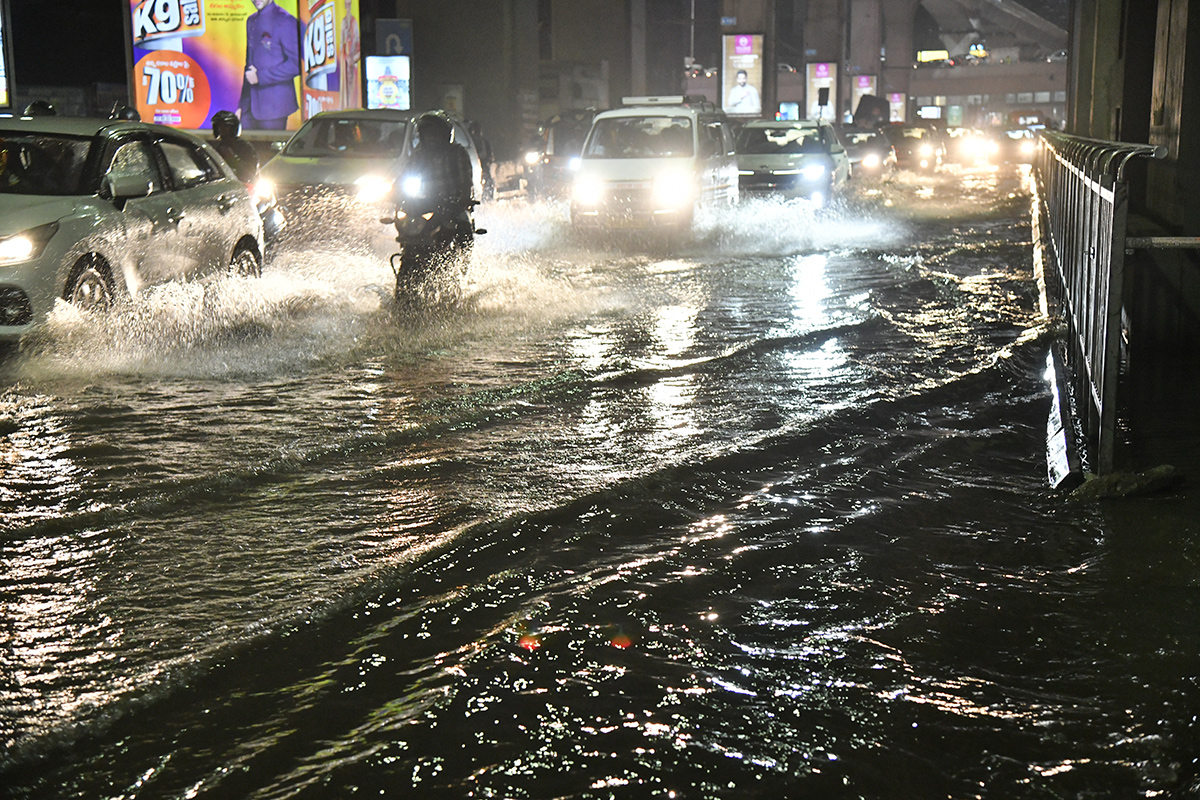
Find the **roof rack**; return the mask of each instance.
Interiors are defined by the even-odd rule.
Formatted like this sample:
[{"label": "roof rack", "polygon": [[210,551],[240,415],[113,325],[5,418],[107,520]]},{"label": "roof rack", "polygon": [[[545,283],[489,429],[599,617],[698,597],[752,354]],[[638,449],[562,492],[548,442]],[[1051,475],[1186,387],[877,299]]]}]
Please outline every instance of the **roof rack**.
[{"label": "roof rack", "polygon": [[703,95],[663,95],[661,96],[628,96],[622,98],[622,104],[627,107],[638,106],[654,106],[667,105],[696,107],[702,110],[715,110],[715,105]]}]

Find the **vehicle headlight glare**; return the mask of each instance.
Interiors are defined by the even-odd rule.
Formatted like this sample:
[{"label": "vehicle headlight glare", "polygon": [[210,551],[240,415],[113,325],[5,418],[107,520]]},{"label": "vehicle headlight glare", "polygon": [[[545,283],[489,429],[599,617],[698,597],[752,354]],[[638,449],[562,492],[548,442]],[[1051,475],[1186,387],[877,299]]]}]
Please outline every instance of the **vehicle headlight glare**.
[{"label": "vehicle headlight glare", "polygon": [[919,147],[919,154],[924,157],[930,157],[933,155],[934,151],[932,146],[928,144],[924,144]]},{"label": "vehicle headlight glare", "polygon": [[525,153],[524,158],[525,162],[530,165],[535,165],[540,161],[541,157],[540,153],[536,151],[529,151]]},{"label": "vehicle headlight glare", "polygon": [[264,178],[258,178],[252,186],[251,191],[252,198],[257,202],[268,201],[275,197],[275,188],[274,184],[270,179]]},{"label": "vehicle headlight glare", "polygon": [[1021,141],[1020,148],[1020,152],[1024,155],[1031,155],[1035,150],[1035,144],[1032,140]]},{"label": "vehicle headlight glare", "polygon": [[45,247],[58,229],[58,222],[52,222],[0,240],[0,264],[13,264],[31,260],[40,256]]},{"label": "vehicle headlight glare", "polygon": [[596,179],[583,177],[577,180],[574,186],[574,197],[577,203],[584,206],[594,206],[599,204],[603,198],[604,194],[604,188],[602,182]]},{"label": "vehicle headlight glare", "polygon": [[393,187],[393,181],[381,176],[370,175],[358,178],[355,182],[357,189],[357,196],[360,201],[370,203],[377,202],[387,197]]},{"label": "vehicle headlight glare", "polygon": [[876,168],[880,166],[880,157],[876,154],[871,154],[865,155],[861,162],[863,167],[871,169]]},{"label": "vehicle headlight glare", "polygon": [[418,198],[423,197],[423,181],[420,175],[408,175],[403,178],[401,185],[401,192],[405,197],[414,198]]},{"label": "vehicle headlight glare", "polygon": [[826,173],[826,166],[822,164],[811,164],[803,167],[800,171],[804,179],[811,181],[818,180],[824,177]]},{"label": "vehicle headlight glare", "polygon": [[681,206],[692,202],[693,190],[692,178],[689,174],[673,172],[659,174],[654,180],[652,188],[652,195],[654,203],[658,205]]}]

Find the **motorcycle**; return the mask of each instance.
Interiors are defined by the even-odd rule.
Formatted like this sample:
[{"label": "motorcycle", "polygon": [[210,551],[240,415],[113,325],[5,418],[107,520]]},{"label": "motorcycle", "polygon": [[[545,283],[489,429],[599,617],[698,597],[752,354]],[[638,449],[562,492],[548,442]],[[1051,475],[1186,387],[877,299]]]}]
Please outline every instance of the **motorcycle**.
[{"label": "motorcycle", "polygon": [[395,227],[399,252],[392,254],[390,262],[395,278],[395,297],[398,301],[413,297],[425,286],[435,281],[461,278],[467,271],[475,237],[486,233],[486,229],[476,229],[472,214],[479,201],[472,200],[458,208],[426,198],[422,193],[420,176],[407,176],[401,181],[394,216],[381,218],[380,222]]}]

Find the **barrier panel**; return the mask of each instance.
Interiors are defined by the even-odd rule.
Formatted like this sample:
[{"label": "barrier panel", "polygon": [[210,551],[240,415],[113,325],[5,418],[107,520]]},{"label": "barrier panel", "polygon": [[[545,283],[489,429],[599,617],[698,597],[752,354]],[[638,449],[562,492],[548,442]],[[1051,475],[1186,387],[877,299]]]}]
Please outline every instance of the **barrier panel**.
[{"label": "barrier panel", "polygon": [[1124,174],[1127,163],[1135,157],[1164,158],[1166,147],[1088,139],[1045,130],[1040,133],[1040,148],[1033,165],[1044,207],[1049,244],[1054,257],[1060,300],[1068,331],[1067,356],[1077,402],[1076,409],[1094,456],[1092,469],[1101,475],[1113,471],[1117,408],[1125,255],[1128,244],[1126,235],[1128,188]]}]

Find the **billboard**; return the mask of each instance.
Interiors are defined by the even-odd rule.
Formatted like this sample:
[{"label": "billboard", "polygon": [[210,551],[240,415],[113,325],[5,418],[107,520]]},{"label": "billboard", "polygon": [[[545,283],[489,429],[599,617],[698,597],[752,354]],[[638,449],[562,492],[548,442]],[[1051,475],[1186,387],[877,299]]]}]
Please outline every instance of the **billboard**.
[{"label": "billboard", "polygon": [[144,120],[185,128],[210,128],[212,115],[222,109],[236,112],[246,130],[282,130],[298,128],[305,109],[339,107],[344,98],[353,98],[352,107],[361,107],[360,56],[356,0],[129,0],[132,48],[131,87],[134,104]]},{"label": "billboard", "polygon": [[366,56],[365,61],[367,100],[367,107],[372,109],[381,108],[400,110],[411,110],[410,72],[411,58],[406,55],[392,55],[390,56]]},{"label": "billboard", "polygon": [[763,82],[763,36],[759,34],[736,34],[722,35],[722,109],[731,116],[758,116],[762,113],[761,89]]},{"label": "billboard", "polygon": [[362,107],[361,62],[361,38],[359,26],[358,0],[300,0],[303,35],[302,66],[303,118],[307,119],[322,111]]},{"label": "billboard", "polygon": [[[806,95],[808,119],[815,119],[824,118],[831,119],[836,119],[836,97],[837,63],[820,62],[807,64],[807,88]],[[821,89],[825,90],[824,94],[825,104],[821,104],[822,94]]]},{"label": "billboard", "polygon": [[7,18],[8,10],[7,0],[0,0],[0,108],[7,108],[11,107],[12,98],[11,75],[10,67],[11,63],[10,44],[9,38],[11,29]]}]

